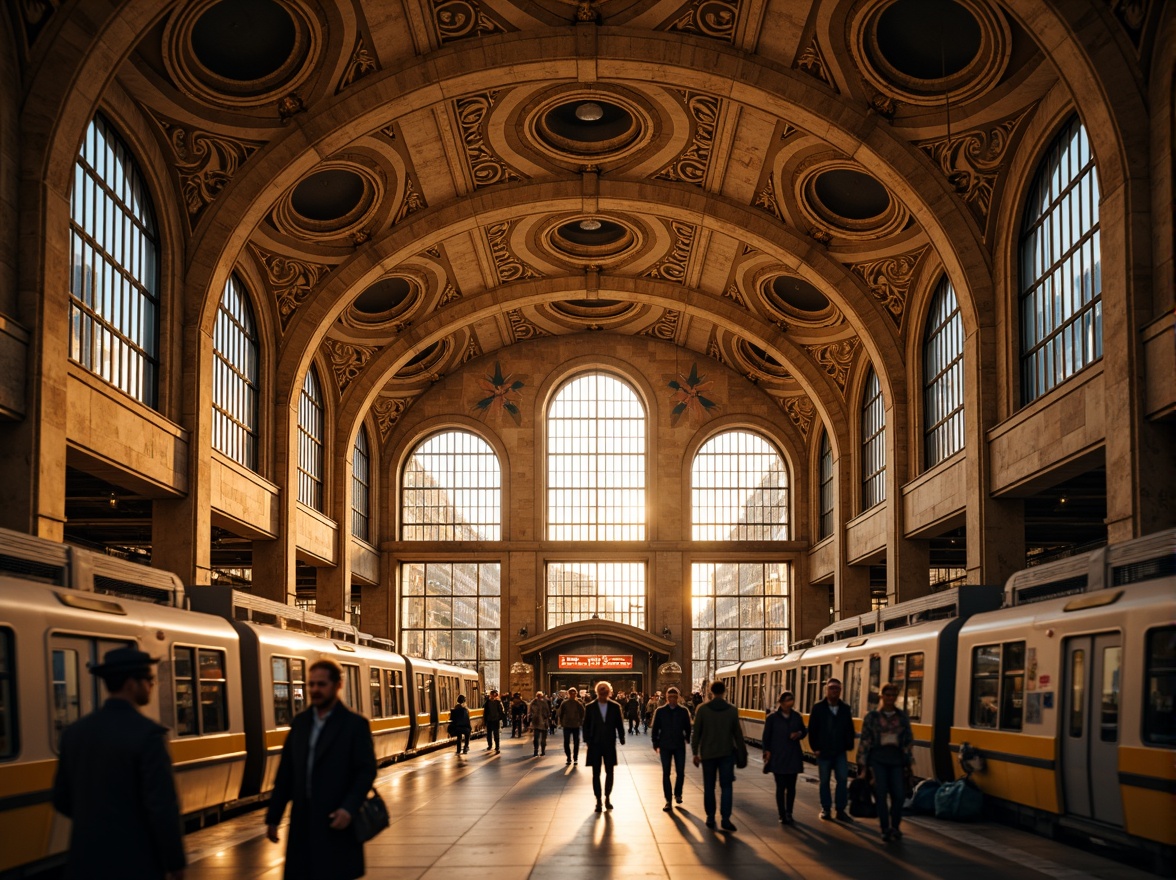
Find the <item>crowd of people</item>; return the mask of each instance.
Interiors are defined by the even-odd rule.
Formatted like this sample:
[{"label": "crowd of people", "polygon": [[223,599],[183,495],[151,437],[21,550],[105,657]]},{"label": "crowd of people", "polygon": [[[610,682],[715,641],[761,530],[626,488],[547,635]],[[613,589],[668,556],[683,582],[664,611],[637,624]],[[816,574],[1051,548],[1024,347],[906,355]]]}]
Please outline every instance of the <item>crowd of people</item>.
[{"label": "crowd of people", "polygon": [[[100,709],[65,729],[52,798],[57,811],[73,819],[66,877],[99,879],[129,877],[183,879],[185,860],[178,802],[164,729],[137,711],[150,702],[158,660],[135,648],[117,648],[89,670],[103,679],[110,696]],[[733,832],[735,770],[749,763],[737,707],[727,701],[723,681],[711,682],[707,699],[698,691],[685,700],[675,686],[651,695],[614,693],[609,682],[599,681],[591,694],[572,689],[524,701],[519,692],[504,698],[491,689],[482,707],[487,752],[500,752],[500,730],[510,720],[513,738],[530,734],[534,758],[545,756],[548,736],[562,727],[566,765],[579,765],[581,743],[591,774],[596,813],[615,809],[611,799],[619,750],[629,736],[646,735],[660,759],[666,813],[683,804],[687,747],[702,775],[706,827]],[[265,835],[275,844],[286,805],[292,805],[284,877],[350,880],[364,875],[363,838],[349,831],[376,778],[376,760],[369,723],[340,700],[343,671],[337,662],[324,658],[310,665],[307,681],[310,706],[295,718],[285,739],[273,792],[265,817]],[[850,753],[862,778],[873,780],[881,835],[886,842],[901,839],[902,806],[909,783],[913,743],[910,719],[896,704],[898,690],[892,683],[881,687],[879,706],[866,714],[857,738],[850,707],[841,701],[841,682],[831,678],[806,722],[795,709],[794,695],[786,690],[766,718],[762,738],[763,773],[773,775],[779,823],[793,825],[797,779],[803,768],[803,739],[817,758],[821,821],[853,822],[847,808]],[[458,755],[468,755],[473,722],[465,697],[460,695],[449,719]],[[128,874],[128,852],[139,861]]]}]

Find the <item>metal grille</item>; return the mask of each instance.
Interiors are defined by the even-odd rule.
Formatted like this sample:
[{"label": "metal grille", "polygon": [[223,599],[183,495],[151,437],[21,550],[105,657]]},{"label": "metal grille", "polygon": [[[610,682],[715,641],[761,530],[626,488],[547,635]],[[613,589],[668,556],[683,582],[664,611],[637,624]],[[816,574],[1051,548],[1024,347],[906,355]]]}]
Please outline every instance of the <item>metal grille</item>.
[{"label": "metal grille", "polygon": [[444,661],[481,671],[484,683],[498,682],[501,674],[501,563],[448,562],[406,563],[401,566],[401,587],[400,650],[409,655]]},{"label": "metal grille", "polygon": [[322,397],[316,372],[313,366],[307,371],[299,402],[299,423],[298,500],[316,510],[322,511],[323,452],[324,418]]},{"label": "metal grille", "polygon": [[884,501],[886,497],[885,476],[885,416],[884,403],[877,374],[871,369],[866,382],[861,418],[862,432],[862,511],[868,509]]},{"label": "metal grille", "polygon": [[454,430],[432,435],[415,449],[404,469],[402,499],[402,536],[404,540],[500,541],[502,496],[501,466],[493,449],[484,439],[467,431]]},{"label": "metal grille", "polygon": [[567,561],[548,563],[546,569],[547,601],[547,628],[588,619],[601,618],[644,629],[646,601],[646,567],[644,562],[605,562]]},{"label": "metal grille", "polygon": [[591,373],[570,381],[558,392],[548,412],[547,427],[548,538],[552,540],[644,540],[646,509],[645,478],[646,413],[639,399],[629,386],[613,376]]},{"label": "metal grille", "polygon": [[370,462],[366,429],[360,426],[353,449],[352,510],[352,535],[364,541],[370,541]]},{"label": "metal grille", "polygon": [[790,567],[787,562],[772,563],[693,563],[692,568],[692,593],[693,683],[695,688],[712,679],[716,669],[737,662],[784,654],[789,648]]},{"label": "metal grille", "polygon": [[248,296],[236,276],[230,276],[221,297],[214,333],[212,444],[215,448],[243,466],[257,470],[257,449],[259,357],[256,327]]},{"label": "metal grille", "polygon": [[1084,128],[1075,115],[1049,147],[1030,188],[1021,234],[1021,369],[1023,403],[1033,401],[1102,356],[1101,266],[1099,220],[1099,188],[1094,157]]},{"label": "metal grille", "polygon": [[924,465],[929,468],[964,448],[964,418],[963,327],[955,291],[945,276],[936,290],[929,310],[924,339],[923,358],[924,380]]},{"label": "metal grille", "polygon": [[831,445],[827,431],[823,431],[820,450],[819,471],[819,538],[823,539],[832,535],[833,531],[835,502],[834,501],[833,460]]},{"label": "metal grille", "polygon": [[71,221],[70,358],[147,406],[156,406],[158,377],[159,242],[154,213],[146,185],[127,146],[100,114],[89,124],[77,162],[71,196]]},{"label": "metal grille", "polygon": [[787,540],[789,536],[788,476],[782,456],[764,437],[747,431],[728,431],[711,438],[701,448],[694,459],[692,470],[693,539],[746,541]]}]

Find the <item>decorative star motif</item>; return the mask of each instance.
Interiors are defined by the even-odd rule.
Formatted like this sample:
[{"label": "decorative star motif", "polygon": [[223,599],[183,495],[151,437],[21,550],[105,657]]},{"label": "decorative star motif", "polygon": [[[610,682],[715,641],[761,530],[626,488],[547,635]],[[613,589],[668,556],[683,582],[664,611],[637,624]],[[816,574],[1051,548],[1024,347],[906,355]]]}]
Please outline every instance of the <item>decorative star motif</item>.
[{"label": "decorative star motif", "polygon": [[523,382],[514,378],[514,374],[503,375],[500,363],[496,361],[493,373],[478,380],[479,387],[487,395],[475,402],[475,409],[489,415],[497,415],[504,412],[517,420],[522,415],[518,404],[520,397],[519,391],[525,386]]},{"label": "decorative star motif", "polygon": [[680,373],[677,379],[669,380],[668,387],[675,391],[671,399],[675,404],[671,411],[671,418],[676,420],[684,414],[694,421],[699,422],[703,421],[709,413],[717,409],[720,404],[704,395],[714,386],[714,381],[707,381],[707,376],[698,374],[697,363],[693,363],[688,377]]}]

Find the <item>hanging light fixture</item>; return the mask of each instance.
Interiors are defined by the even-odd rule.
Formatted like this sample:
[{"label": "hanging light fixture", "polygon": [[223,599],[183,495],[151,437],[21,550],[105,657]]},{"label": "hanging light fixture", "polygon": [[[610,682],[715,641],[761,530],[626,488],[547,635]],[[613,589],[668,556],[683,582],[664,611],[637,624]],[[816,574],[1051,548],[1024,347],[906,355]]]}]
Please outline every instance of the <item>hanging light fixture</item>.
[{"label": "hanging light fixture", "polygon": [[584,122],[595,122],[603,119],[604,111],[601,105],[595,102],[590,101],[579,104],[576,108],[575,113],[576,118]]}]

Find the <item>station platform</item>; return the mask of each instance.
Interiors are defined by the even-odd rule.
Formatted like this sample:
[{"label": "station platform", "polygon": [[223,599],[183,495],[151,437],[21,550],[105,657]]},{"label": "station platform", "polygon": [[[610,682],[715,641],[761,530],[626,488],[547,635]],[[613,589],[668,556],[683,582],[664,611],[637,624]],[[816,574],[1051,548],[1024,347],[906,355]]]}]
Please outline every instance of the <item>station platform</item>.
[{"label": "station platform", "polygon": [[[614,877],[630,880],[762,880],[786,878],[893,878],[988,880],[994,877],[1135,880],[1156,876],[1115,861],[997,823],[956,824],[923,817],[906,818],[902,842],[882,843],[876,820],[859,820],[852,824],[820,820],[815,770],[800,778],[793,827],[777,823],[772,777],[760,773],[759,752],[753,747],[749,769],[737,772],[733,833],[711,831],[703,823],[701,772],[689,763],[684,805],[663,813],[660,763],[645,735],[630,736],[620,751],[611,812],[595,813],[590,768],[566,765],[558,730],[544,757],[533,758],[530,740],[503,737],[501,754],[487,754],[484,741],[473,741],[469,754],[458,757],[449,749],[423,755],[382,770],[376,785],[392,812],[392,826],[366,846],[367,877],[403,880],[448,880],[466,876],[482,880],[593,880]],[[283,872],[286,827],[277,846],[265,840],[260,809],[186,836],[190,864],[185,880],[280,880]]]}]

